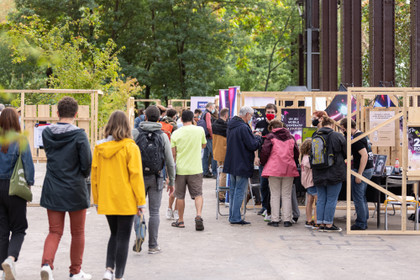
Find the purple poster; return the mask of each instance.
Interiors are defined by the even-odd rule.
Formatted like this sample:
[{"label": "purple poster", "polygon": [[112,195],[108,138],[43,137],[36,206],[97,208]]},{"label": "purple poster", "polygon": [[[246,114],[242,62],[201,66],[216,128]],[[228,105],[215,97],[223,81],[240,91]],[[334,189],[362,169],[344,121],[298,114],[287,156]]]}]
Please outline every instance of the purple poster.
[{"label": "purple poster", "polygon": [[293,108],[287,109],[281,109],[282,121],[286,126],[288,128],[291,130],[301,129],[305,127],[306,127],[306,109],[297,108]]}]

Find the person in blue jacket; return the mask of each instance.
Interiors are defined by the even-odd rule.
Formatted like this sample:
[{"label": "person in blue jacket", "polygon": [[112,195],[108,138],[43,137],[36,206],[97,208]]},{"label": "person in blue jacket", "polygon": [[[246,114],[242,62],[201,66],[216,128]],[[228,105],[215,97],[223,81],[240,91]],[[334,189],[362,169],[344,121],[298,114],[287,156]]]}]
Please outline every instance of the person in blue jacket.
[{"label": "person in blue jacket", "polygon": [[[20,134],[21,130],[19,122],[19,116],[16,110],[12,108],[5,108],[0,115],[0,137],[4,140],[0,145],[0,258],[2,274],[0,279],[16,279],[15,265],[21,249],[28,226],[26,214],[27,201],[17,196],[9,196],[9,187],[12,174],[20,153],[24,170],[24,176],[28,186],[34,185],[34,166],[29,145],[26,137]],[[12,138],[11,143],[5,143],[7,138]]]},{"label": "person in blue jacket", "polygon": [[254,111],[251,107],[245,106],[239,110],[239,116],[234,116],[228,124],[227,133],[227,149],[224,164],[223,172],[230,174],[229,205],[229,222],[232,224],[241,224],[243,225],[251,223],[242,220],[240,210],[244,198],[245,190],[248,184],[248,179],[253,176],[255,151],[259,148],[262,142],[261,133],[257,132],[254,136],[250,127],[250,124]]}]

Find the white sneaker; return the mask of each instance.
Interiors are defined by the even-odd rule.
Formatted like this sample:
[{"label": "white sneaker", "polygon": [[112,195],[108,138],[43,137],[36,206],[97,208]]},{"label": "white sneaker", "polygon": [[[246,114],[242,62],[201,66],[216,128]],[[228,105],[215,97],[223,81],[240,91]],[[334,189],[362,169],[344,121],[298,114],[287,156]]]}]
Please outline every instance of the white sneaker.
[{"label": "white sneaker", "polygon": [[161,248],[158,246],[154,248],[149,248],[148,253],[151,254],[156,254],[161,252]]},{"label": "white sneaker", "polygon": [[166,218],[167,220],[171,220],[173,217],[173,212],[171,208],[168,208],[166,214]]},{"label": "white sneaker", "polygon": [[54,280],[51,268],[49,265],[44,265],[46,266],[43,266],[40,273],[41,277],[41,280]]},{"label": "white sneaker", "polygon": [[104,274],[103,276],[103,280],[114,280],[114,276],[113,272],[107,269]]},{"label": "white sneaker", "polygon": [[263,217],[266,217],[267,215],[267,210],[265,210],[262,214]]},{"label": "white sneaker", "polygon": [[176,220],[180,219],[179,218],[178,210],[174,210],[173,213],[173,218]]},{"label": "white sneaker", "polygon": [[264,219],[265,222],[271,222],[271,215],[266,215]]},{"label": "white sneaker", "polygon": [[92,275],[86,273],[81,270],[80,271],[79,273],[74,275],[69,278],[71,280],[88,280],[92,279]]},{"label": "white sneaker", "polygon": [[1,265],[3,269],[4,279],[7,280],[15,280],[16,278],[16,274],[14,262],[11,258],[8,257]]}]

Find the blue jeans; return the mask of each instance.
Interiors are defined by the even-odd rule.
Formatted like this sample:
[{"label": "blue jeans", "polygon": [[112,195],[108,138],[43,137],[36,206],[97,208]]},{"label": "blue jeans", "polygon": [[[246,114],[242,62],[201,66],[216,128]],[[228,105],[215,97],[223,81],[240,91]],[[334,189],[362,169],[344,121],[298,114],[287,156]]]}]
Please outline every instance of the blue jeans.
[{"label": "blue jeans", "polygon": [[334,215],[339,194],[342,186],[342,182],[334,185],[320,186],[316,186],[318,194],[317,211],[317,224],[326,224],[328,225],[333,224]]},{"label": "blue jeans", "polygon": [[[353,175],[351,178],[351,191],[356,211],[357,217],[355,222],[356,226],[357,226],[363,229],[367,229],[367,221],[369,217],[369,211],[366,196],[367,183],[362,181],[359,185],[355,182],[355,178]],[[369,169],[365,169],[362,175],[367,179],[371,179],[374,169],[373,168]],[[359,170],[353,169],[357,174],[358,171]]]},{"label": "blue jeans", "polygon": [[248,178],[244,177],[236,176],[230,174],[230,178],[229,199],[229,222],[239,222],[242,220],[241,213],[241,209],[242,203],[244,199],[246,189],[248,185]]},{"label": "blue jeans", "polygon": [[264,166],[260,165],[259,167],[260,183],[261,198],[262,202],[262,207],[266,210],[267,210],[268,215],[271,215],[270,195],[270,192],[268,178],[265,178],[261,176]]},{"label": "blue jeans", "polygon": [[203,175],[209,175],[210,173],[208,163],[210,157],[211,160],[211,166],[213,174],[214,175],[216,174],[217,170],[217,160],[216,162],[213,158],[213,156],[212,139],[207,138],[207,143],[205,148],[204,148],[202,160]]}]

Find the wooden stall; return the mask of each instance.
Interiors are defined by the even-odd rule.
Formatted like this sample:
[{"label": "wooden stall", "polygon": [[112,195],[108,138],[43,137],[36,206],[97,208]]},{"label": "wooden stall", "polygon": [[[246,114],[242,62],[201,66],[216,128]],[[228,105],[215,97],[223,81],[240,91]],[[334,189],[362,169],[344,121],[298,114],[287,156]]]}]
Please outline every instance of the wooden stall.
[{"label": "wooden stall", "polygon": [[46,156],[44,150],[41,148],[35,148],[36,140],[34,137],[39,135],[35,135],[36,131],[36,127],[40,122],[49,123],[56,122],[58,121],[57,110],[57,105],[45,104],[29,105],[25,103],[25,96],[32,94],[64,94],[68,95],[81,94],[86,94],[90,95],[90,105],[79,105],[79,110],[74,124],[85,130],[90,142],[92,150],[96,141],[98,138],[98,95],[103,93],[99,90],[86,90],[64,89],[42,89],[38,90],[4,90],[5,93],[21,94],[21,103],[20,107],[21,113],[21,125],[28,134],[28,138],[34,162],[46,162]]},{"label": "wooden stall", "polygon": [[159,105],[161,104],[161,100],[157,99],[136,99],[133,97],[129,97],[127,100],[127,109],[126,114],[129,120],[130,127],[134,127],[134,120],[137,116],[135,114],[135,102],[152,103]]}]

